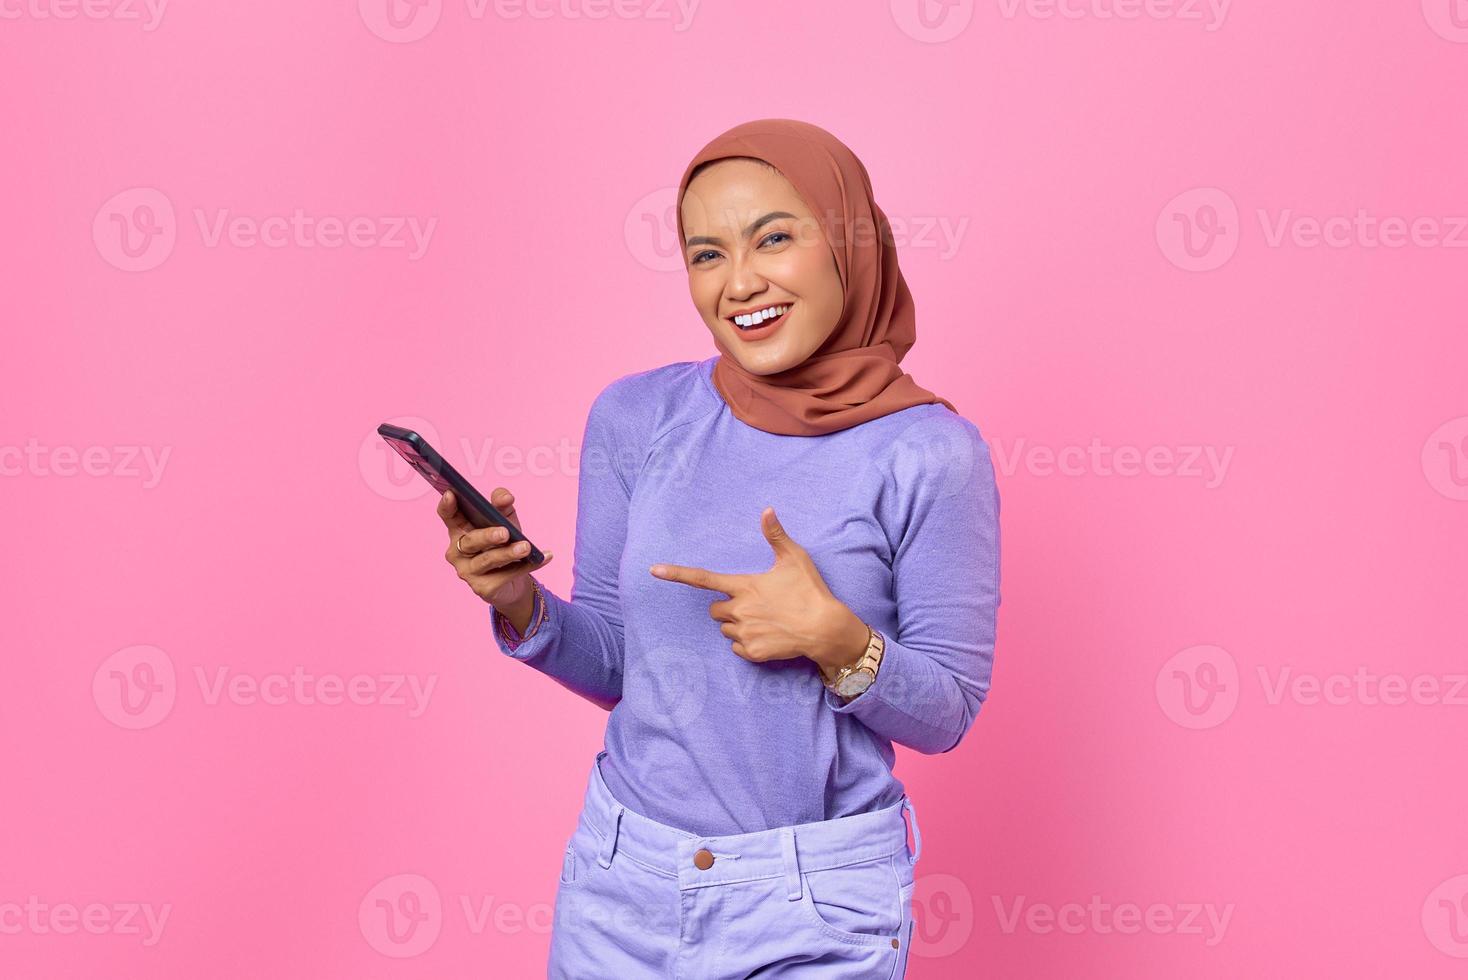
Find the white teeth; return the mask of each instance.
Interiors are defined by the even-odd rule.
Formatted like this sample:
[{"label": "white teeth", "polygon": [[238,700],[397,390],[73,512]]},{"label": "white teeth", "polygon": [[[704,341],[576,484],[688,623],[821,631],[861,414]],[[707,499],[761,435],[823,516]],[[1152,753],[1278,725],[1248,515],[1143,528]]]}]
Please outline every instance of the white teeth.
[{"label": "white teeth", "polygon": [[746,328],[758,325],[767,320],[776,318],[788,311],[789,306],[775,306],[747,315],[735,316],[734,320],[738,326]]}]

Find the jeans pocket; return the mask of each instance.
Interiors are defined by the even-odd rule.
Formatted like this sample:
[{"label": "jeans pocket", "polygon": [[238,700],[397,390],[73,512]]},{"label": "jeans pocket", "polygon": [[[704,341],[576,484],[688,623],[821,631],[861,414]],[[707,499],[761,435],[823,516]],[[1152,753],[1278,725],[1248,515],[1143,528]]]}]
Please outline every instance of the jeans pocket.
[{"label": "jeans pocket", "polygon": [[840,942],[858,945],[891,946],[895,939],[901,944],[903,930],[909,917],[903,910],[903,886],[892,855],[888,855],[838,867],[802,872],[803,885],[800,905],[816,927],[825,935]]},{"label": "jeans pocket", "polygon": [[576,876],[576,855],[573,843],[568,843],[565,849],[562,868],[559,880],[561,885],[569,885],[574,883]]},{"label": "jeans pocket", "polygon": [[898,956],[892,975],[895,980],[905,977],[915,926],[913,911],[913,898],[916,885],[910,877],[901,888],[902,924],[900,928]]},{"label": "jeans pocket", "polygon": [[566,844],[559,882],[564,886],[574,886],[587,872],[586,862],[594,858],[595,851],[588,849],[588,840],[592,839],[592,832],[583,817]]}]

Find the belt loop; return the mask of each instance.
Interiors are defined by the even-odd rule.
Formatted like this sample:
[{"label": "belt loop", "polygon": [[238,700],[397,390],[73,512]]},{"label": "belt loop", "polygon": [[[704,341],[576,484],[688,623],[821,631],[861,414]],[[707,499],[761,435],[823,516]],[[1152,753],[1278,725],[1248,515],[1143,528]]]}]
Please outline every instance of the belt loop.
[{"label": "belt loop", "polygon": [[610,868],[612,857],[615,851],[621,818],[625,809],[622,805],[618,804],[613,807],[609,825],[608,832],[598,857],[598,862],[603,869]]},{"label": "belt loop", "polygon": [[803,883],[796,848],[794,831],[791,826],[782,827],[780,834],[784,865],[784,876],[787,886],[787,898],[791,901],[799,900],[803,893]]},{"label": "belt loop", "polygon": [[909,798],[904,795],[903,802],[903,808],[907,813],[914,840],[913,849],[911,854],[910,863],[915,865],[920,855],[922,847],[921,835],[915,810]]}]

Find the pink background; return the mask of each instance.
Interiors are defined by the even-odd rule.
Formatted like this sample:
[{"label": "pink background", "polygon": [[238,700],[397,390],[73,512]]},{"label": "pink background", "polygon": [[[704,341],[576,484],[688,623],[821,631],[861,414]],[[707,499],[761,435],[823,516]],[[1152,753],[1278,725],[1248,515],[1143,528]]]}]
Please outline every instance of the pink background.
[{"label": "pink background", "polygon": [[[671,235],[671,184],[706,139],[750,117],[795,116],[832,129],[864,159],[897,233],[922,332],[904,366],[980,426],[994,454],[1003,505],[1003,594],[992,696],[961,750],[934,757],[898,749],[924,837],[913,977],[1462,976],[1468,964],[1463,597],[1468,587],[1468,415],[1463,91],[1468,90],[1468,2],[1228,4],[1110,0],[781,4],[705,0],[688,15],[668,0],[536,0],[533,11],[450,0],[387,11],[385,0],[169,4],[155,23],[140,5],[59,0],[9,0],[0,34],[6,383],[0,389],[5,604],[0,977],[526,977],[544,974],[549,903],[606,715],[493,648],[485,607],[451,573],[431,499],[383,454],[372,429],[383,419],[416,419],[482,487],[512,487],[533,540],[558,554],[543,576],[563,596],[570,587],[576,453],[590,400],[614,377],[715,352],[691,305]],[[220,216],[258,221],[299,211],[327,227],[262,244],[242,224],[214,238]],[[393,218],[433,228],[425,249],[393,246]],[[1400,675],[1406,703],[1384,704],[1361,672]],[[417,712],[392,676],[433,685]],[[424,917],[393,932],[377,900]],[[298,671],[327,688],[274,688]],[[160,935],[130,904],[168,914]],[[284,694],[270,704],[219,678]],[[319,703],[357,683],[360,703]]]}]

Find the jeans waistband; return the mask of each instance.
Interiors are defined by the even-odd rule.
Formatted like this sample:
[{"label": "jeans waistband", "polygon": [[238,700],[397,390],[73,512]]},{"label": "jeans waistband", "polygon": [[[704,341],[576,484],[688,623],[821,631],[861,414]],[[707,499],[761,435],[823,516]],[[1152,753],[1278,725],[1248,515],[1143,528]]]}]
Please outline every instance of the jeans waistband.
[{"label": "jeans waistband", "polygon": [[[801,898],[803,871],[823,870],[898,854],[902,860],[915,864],[921,854],[921,837],[915,810],[908,796],[883,809],[828,820],[731,835],[699,835],[666,825],[629,809],[612,795],[601,774],[600,762],[608,753],[604,750],[597,755],[587,787],[582,815],[599,836],[597,861],[606,869],[619,852],[643,865],[678,880],[680,890],[774,877],[785,877],[790,900]],[[707,850],[714,858],[711,864],[703,854],[704,869],[695,864],[695,853]],[[913,838],[911,850],[907,843],[907,827],[910,822]]]}]

